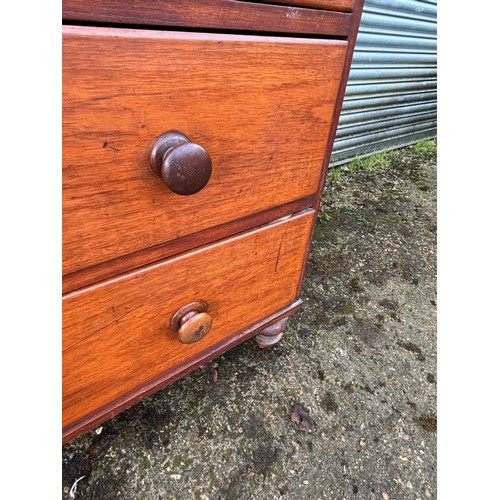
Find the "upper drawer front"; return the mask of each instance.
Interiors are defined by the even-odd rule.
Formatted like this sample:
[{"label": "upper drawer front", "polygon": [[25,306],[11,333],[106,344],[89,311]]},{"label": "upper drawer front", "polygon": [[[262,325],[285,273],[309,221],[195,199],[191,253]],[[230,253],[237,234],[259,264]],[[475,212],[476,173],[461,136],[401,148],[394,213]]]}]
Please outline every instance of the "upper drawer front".
[{"label": "upper drawer front", "polygon": [[331,10],[350,12],[354,10],[356,0],[259,0],[260,2],[276,4],[282,4],[290,6],[310,8],[318,9]]},{"label": "upper drawer front", "polygon": [[[341,41],[226,35],[176,33],[104,28],[64,27],[63,50],[63,274],[72,272],[244,217],[316,193],[346,51],[346,43]],[[211,179],[201,191],[188,197],[175,194],[149,170],[148,156],[155,138],[170,130],[179,130],[208,151],[213,162]]]},{"label": "upper drawer front", "polygon": [[[134,390],[140,390],[141,385],[166,372],[177,369],[231,336],[265,319],[291,304],[297,299],[301,270],[313,219],[312,210],[301,215],[254,230],[87,289],[69,294],[63,299],[63,425],[67,426]],[[208,313],[213,319],[212,328],[206,336],[192,344],[183,344],[169,327],[172,316],[182,307],[196,300],[204,300],[208,305]]]},{"label": "upper drawer front", "polygon": [[[254,1],[216,0],[177,0],[173,1],[151,0],[63,0],[62,5],[62,16],[65,21],[80,21],[96,23],[154,26],[193,28],[197,30],[214,29],[256,31],[263,32],[323,35],[341,37],[351,36],[351,27],[354,20],[349,12],[355,0],[278,0],[272,3],[263,3]],[[320,7],[318,8],[296,8],[299,7]],[[361,2],[357,4],[361,10]]]}]

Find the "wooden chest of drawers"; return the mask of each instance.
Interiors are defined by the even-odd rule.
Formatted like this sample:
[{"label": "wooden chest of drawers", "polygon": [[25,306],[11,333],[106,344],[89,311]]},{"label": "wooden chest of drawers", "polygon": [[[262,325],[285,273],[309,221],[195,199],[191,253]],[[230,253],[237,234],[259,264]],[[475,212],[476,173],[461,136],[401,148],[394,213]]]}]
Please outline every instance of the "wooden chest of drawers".
[{"label": "wooden chest of drawers", "polygon": [[262,348],[280,339],[287,316],[301,306],[300,291],[308,251],[349,70],[363,2],[356,0],[291,0],[256,2],[237,0],[176,1],[152,0],[148,2],[63,0],[63,443],[253,335]]}]

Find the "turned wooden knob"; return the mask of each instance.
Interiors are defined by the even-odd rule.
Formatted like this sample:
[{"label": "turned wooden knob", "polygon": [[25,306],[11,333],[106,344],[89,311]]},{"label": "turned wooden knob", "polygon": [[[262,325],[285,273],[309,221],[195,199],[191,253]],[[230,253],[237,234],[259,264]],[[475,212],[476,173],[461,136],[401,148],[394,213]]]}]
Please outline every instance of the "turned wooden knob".
[{"label": "turned wooden knob", "polygon": [[212,324],[212,317],[206,312],[208,307],[206,303],[202,301],[195,301],[184,306],[178,310],[172,318],[171,323],[171,329],[178,333],[179,340],[183,343],[193,343],[201,339],[210,331]]},{"label": "turned wooden knob", "polygon": [[191,195],[201,190],[209,181],[212,171],[212,160],[207,151],[201,146],[190,141],[188,137],[178,131],[170,131],[160,136],[153,146],[150,155],[150,164],[154,173],[162,178],[170,190],[181,195]]}]

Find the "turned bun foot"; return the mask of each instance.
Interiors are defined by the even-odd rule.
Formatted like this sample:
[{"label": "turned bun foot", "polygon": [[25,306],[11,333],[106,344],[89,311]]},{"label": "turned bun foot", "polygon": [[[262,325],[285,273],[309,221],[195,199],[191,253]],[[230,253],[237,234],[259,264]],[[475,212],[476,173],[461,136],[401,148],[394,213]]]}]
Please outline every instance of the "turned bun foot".
[{"label": "turned bun foot", "polygon": [[257,335],[254,338],[256,342],[260,348],[265,348],[273,345],[280,341],[283,336],[283,331],[288,321],[288,317],[286,317],[264,329]]}]

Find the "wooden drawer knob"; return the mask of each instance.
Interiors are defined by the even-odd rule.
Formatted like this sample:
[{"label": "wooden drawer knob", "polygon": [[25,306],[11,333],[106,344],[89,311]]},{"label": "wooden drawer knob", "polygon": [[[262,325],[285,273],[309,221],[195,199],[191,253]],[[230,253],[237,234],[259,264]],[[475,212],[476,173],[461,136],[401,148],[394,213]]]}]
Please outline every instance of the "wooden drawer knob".
[{"label": "wooden drawer knob", "polygon": [[207,312],[207,304],[202,301],[195,301],[184,306],[178,310],[172,318],[171,323],[172,330],[178,333],[179,339],[182,343],[194,343],[202,338],[210,331],[212,324],[212,318]]},{"label": "wooden drawer knob", "polygon": [[154,173],[162,178],[170,190],[181,195],[191,195],[201,190],[209,181],[212,171],[212,160],[207,151],[201,146],[190,141],[188,137],[178,131],[170,131],[160,136],[153,146],[150,155],[150,164]]}]

